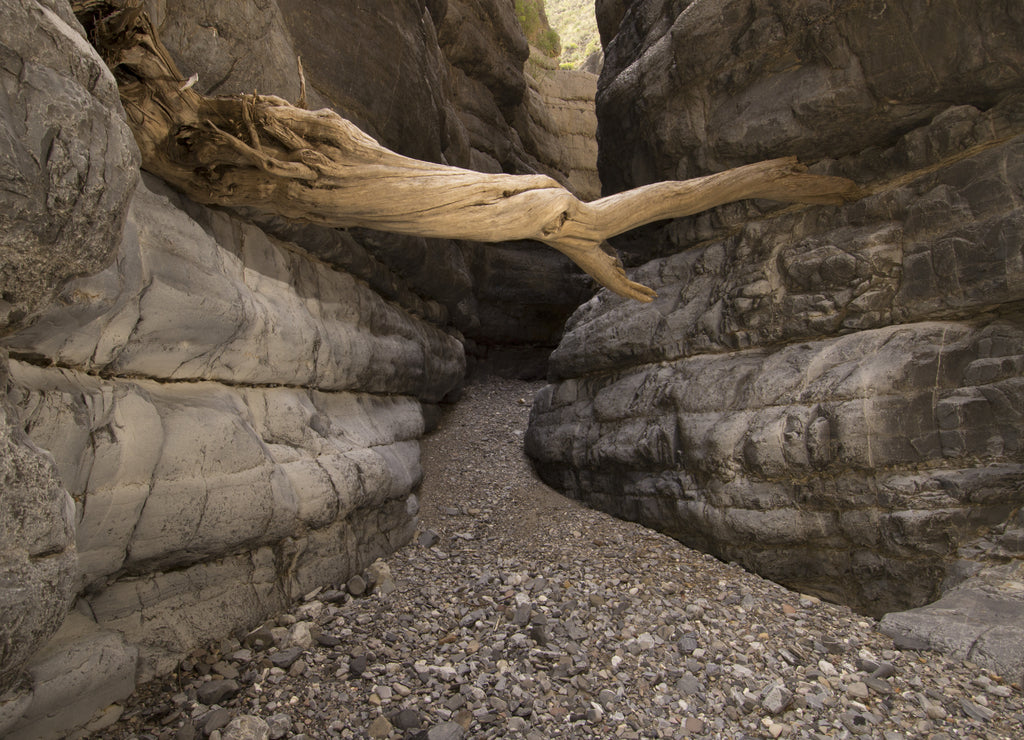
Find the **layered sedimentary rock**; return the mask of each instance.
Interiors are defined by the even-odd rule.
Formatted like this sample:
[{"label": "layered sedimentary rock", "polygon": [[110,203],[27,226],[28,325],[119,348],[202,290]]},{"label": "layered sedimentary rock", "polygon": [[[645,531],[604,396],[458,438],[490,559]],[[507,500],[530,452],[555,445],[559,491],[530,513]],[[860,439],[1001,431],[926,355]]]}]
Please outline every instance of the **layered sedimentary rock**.
[{"label": "layered sedimentary rock", "polygon": [[[57,736],[132,690],[137,681],[167,670],[195,646],[253,626],[314,587],[340,582],[409,539],[416,521],[420,438],[435,405],[460,384],[465,371],[464,347],[443,304],[398,274],[353,235],[199,207],[152,178],[139,186],[138,159],[111,76],[87,43],[66,3],[2,3],[7,101],[3,114],[4,150],[2,400],[0,407],[0,735],[15,737]],[[274,8],[240,7],[226,18],[217,4],[189,6],[208,35],[205,42],[172,8],[153,3],[162,24],[210,64],[203,77],[222,72],[221,86],[291,84],[299,76],[277,65],[218,65],[242,48],[232,27],[273,25],[265,53],[294,63],[292,40]]]},{"label": "layered sedimentary rock", "polygon": [[565,174],[572,189],[583,201],[595,200],[601,196],[601,185],[597,170],[596,117],[594,107],[597,85],[597,75],[585,71],[560,68],[557,61],[533,49],[526,68],[529,82],[525,106],[531,121],[517,126],[527,137],[532,149],[538,152],[543,161],[552,163],[558,171]]},{"label": "layered sedimentary rock", "polygon": [[[138,152],[122,117],[116,86],[99,57],[92,53],[67,5],[59,2],[22,2],[0,1],[0,35],[4,55],[0,71],[5,100],[0,107],[0,181],[0,337],[28,324],[44,310],[62,284],[75,275],[96,271],[112,261],[123,225],[124,211],[138,180]],[[61,625],[75,590],[74,507],[49,454],[25,435],[17,413],[6,398],[10,386],[6,351],[0,347],[0,734],[28,705],[25,663]]]},{"label": "layered sedimentary rock", "polygon": [[[435,403],[460,383],[465,367],[461,344],[439,327],[412,316],[349,275],[235,217],[191,204],[152,181],[136,191],[116,260],[108,270],[70,282],[39,321],[4,340],[12,357],[10,398],[23,431],[50,454],[74,503],[78,559],[77,610],[90,616],[91,631],[78,620],[69,634],[58,633],[53,651],[94,655],[82,645],[96,644],[123,657],[79,672],[78,694],[98,685],[127,685],[170,669],[187,649],[259,622],[314,587],[342,580],[408,540],[414,528],[420,472],[418,440],[425,428],[422,403]],[[50,720],[53,690],[42,689],[25,715],[37,727],[68,720],[67,711]],[[32,671],[47,675],[45,662]]]},{"label": "layered sedimentary rock", "polygon": [[[551,385],[535,406],[526,444],[542,475],[563,490],[622,516],[636,519],[796,588],[827,595],[875,615],[921,605],[988,566],[1017,563],[1024,553],[1014,515],[1024,501],[1024,217],[1019,183],[1024,179],[1023,12],[1009,4],[812,2],[756,4],[729,0],[683,3],[599,3],[607,56],[598,96],[602,178],[608,192],[668,177],[691,177],[764,157],[796,152],[816,171],[847,175],[866,187],[866,197],[846,207],[779,208],[762,202],[738,204],[634,234],[617,244],[660,298],[645,308],[602,294],[578,309],[551,361]],[[993,589],[1010,613],[1021,615],[1020,588]]]}]

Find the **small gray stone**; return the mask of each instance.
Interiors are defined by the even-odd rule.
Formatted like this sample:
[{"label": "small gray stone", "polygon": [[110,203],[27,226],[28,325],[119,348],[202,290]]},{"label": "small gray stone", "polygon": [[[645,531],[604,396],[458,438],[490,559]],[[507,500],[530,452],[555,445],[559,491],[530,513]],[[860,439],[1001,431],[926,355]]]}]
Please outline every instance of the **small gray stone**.
[{"label": "small gray stone", "polygon": [[606,688],[601,690],[598,695],[598,700],[606,709],[610,709],[615,704],[618,699],[618,695],[615,691]]},{"label": "small gray stone", "polygon": [[366,592],[367,584],[364,578],[360,575],[356,574],[349,579],[346,585],[348,592],[353,596],[361,596]]},{"label": "small gray stone", "polygon": [[886,662],[880,662],[877,666],[871,673],[871,678],[886,679],[896,675],[896,669],[893,664]]},{"label": "small gray stone", "polygon": [[694,636],[688,635],[680,639],[679,644],[678,642],[680,652],[686,655],[692,654],[700,646]]},{"label": "small gray stone", "polygon": [[429,729],[426,734],[427,740],[460,740],[464,737],[465,731],[461,725],[453,721],[449,721],[434,726]]},{"label": "small gray stone", "polygon": [[342,643],[341,639],[334,635],[326,632],[321,632],[316,635],[315,639],[318,644],[324,647],[334,647]]},{"label": "small gray stone", "polygon": [[289,669],[298,659],[303,654],[303,648],[296,646],[277,651],[268,656],[272,665],[285,670]]},{"label": "small gray stone", "polygon": [[197,689],[197,697],[200,702],[206,705],[218,704],[235,696],[238,692],[240,688],[236,681],[228,679],[222,679],[220,680],[214,680],[202,683]]},{"label": "small gray stone", "polygon": [[366,670],[368,666],[368,658],[364,653],[350,658],[349,663],[349,673],[355,676],[361,676]]},{"label": "small gray stone", "polygon": [[422,547],[428,548],[432,547],[438,543],[440,539],[439,535],[435,531],[428,529],[421,532],[417,540],[418,545]]},{"label": "small gray stone", "polygon": [[691,674],[684,674],[676,683],[676,689],[682,696],[687,697],[697,694],[702,691],[703,687],[700,681],[696,677]]},{"label": "small gray stone", "polygon": [[378,559],[368,567],[366,580],[368,584],[378,596],[387,596],[395,591],[396,585],[389,566],[382,559]]},{"label": "small gray stone", "polygon": [[292,726],[292,721],[288,714],[281,713],[273,715],[267,719],[270,740],[279,740],[287,735]]},{"label": "small gray stone", "polygon": [[892,685],[885,679],[869,676],[864,679],[863,683],[870,689],[878,694],[887,695],[893,693]]},{"label": "small gray stone", "polygon": [[224,730],[222,734],[222,740],[269,740],[270,730],[267,722],[258,717],[250,715],[242,715],[232,720]]},{"label": "small gray stone", "polygon": [[779,715],[789,707],[793,700],[793,694],[785,686],[777,685],[773,685],[763,692],[761,704],[771,715]]},{"label": "small gray stone", "polygon": [[995,712],[985,707],[979,705],[965,698],[959,698],[959,704],[964,714],[973,719],[984,722],[988,722],[995,716]]},{"label": "small gray stone", "polygon": [[370,725],[367,731],[368,736],[376,740],[380,740],[387,737],[393,729],[392,724],[384,717],[377,717]]},{"label": "small gray stone", "polygon": [[519,605],[515,610],[512,622],[518,626],[524,626],[529,623],[533,605],[527,602]]},{"label": "small gray stone", "polygon": [[228,709],[222,708],[218,708],[208,713],[204,718],[202,724],[204,732],[208,735],[214,731],[226,727],[232,718],[231,713]]},{"label": "small gray stone", "polygon": [[231,664],[225,661],[219,661],[212,666],[212,671],[226,679],[237,679],[239,676],[239,671]]},{"label": "small gray stone", "polygon": [[508,720],[508,729],[512,732],[516,732],[521,733],[526,731],[528,727],[528,722],[523,717],[513,716]]},{"label": "small gray stone", "polygon": [[400,711],[394,715],[391,719],[392,724],[399,729],[404,730],[413,730],[421,727],[421,717],[420,712],[408,708]]},{"label": "small gray stone", "polygon": [[273,634],[270,626],[265,624],[253,630],[244,637],[243,644],[255,650],[265,650],[275,644]]},{"label": "small gray stone", "polygon": [[868,698],[870,694],[866,682],[861,682],[857,681],[850,684],[847,688],[846,692],[848,697],[860,701]]}]

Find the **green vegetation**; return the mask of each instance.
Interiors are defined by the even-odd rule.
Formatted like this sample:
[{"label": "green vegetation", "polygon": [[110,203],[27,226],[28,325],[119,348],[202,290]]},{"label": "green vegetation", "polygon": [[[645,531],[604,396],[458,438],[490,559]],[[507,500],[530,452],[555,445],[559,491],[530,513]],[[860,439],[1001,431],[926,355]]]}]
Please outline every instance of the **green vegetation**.
[{"label": "green vegetation", "polygon": [[544,4],[552,27],[557,31],[562,41],[562,49],[561,62],[562,66],[575,68],[581,65],[593,53],[601,49],[594,8],[595,0],[546,0]]},{"label": "green vegetation", "polygon": [[545,10],[545,0],[515,0],[515,8],[516,14],[526,36],[530,43],[549,56],[558,57],[561,51],[561,45],[559,34],[549,25]]},{"label": "green vegetation", "polygon": [[551,57],[561,57],[561,66],[571,68],[581,66],[590,55],[601,50],[594,8],[594,0],[515,0],[515,12],[529,42]]}]

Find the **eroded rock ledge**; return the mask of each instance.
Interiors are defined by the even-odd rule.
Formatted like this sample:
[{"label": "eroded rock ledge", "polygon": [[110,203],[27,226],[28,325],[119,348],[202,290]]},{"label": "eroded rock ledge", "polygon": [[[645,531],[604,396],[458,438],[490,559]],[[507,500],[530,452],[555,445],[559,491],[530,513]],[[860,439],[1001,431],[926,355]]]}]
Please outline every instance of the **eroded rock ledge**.
[{"label": "eroded rock ledge", "polygon": [[[784,151],[797,151],[819,171],[847,175],[868,188],[867,198],[842,208],[774,208],[754,201],[633,234],[619,245],[660,297],[642,309],[604,294],[576,311],[551,362],[551,385],[536,402],[526,445],[542,476],[560,489],[618,515],[640,521],[788,585],[839,600],[876,615],[923,605],[957,584],[1003,601],[988,613],[1024,614],[1018,565],[1024,555],[1016,513],[1024,502],[1024,313],[1024,223],[1019,184],[1024,177],[1024,99],[1021,94],[1023,16],[1005,6],[921,5],[916,2],[751,4],[726,0],[685,5],[651,0],[634,4],[600,3],[608,55],[597,96],[602,170],[606,192],[669,176],[691,176]],[[933,622],[916,644],[952,648],[1019,675],[1024,663],[1007,636],[972,650],[973,639],[987,629],[975,624],[955,638]],[[1010,568],[980,588],[989,568]],[[968,59],[949,49],[972,49]]]}]

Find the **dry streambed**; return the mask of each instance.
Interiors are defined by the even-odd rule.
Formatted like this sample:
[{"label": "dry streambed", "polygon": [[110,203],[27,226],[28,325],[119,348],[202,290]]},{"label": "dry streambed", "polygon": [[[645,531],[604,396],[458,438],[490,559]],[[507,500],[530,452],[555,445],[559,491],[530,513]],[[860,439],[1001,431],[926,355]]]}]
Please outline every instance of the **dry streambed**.
[{"label": "dry streambed", "polygon": [[175,675],[143,687],[127,706],[113,708],[106,718],[119,720],[94,734],[114,738],[484,738],[868,737],[875,738],[1018,738],[1024,723],[1022,689],[978,666],[932,654],[896,650],[871,619],[790,591],[640,527],[581,507],[538,483],[520,449],[535,384],[491,379],[473,384],[424,444],[421,531],[417,540],[362,577],[309,595],[289,613],[253,632],[192,655]]}]

